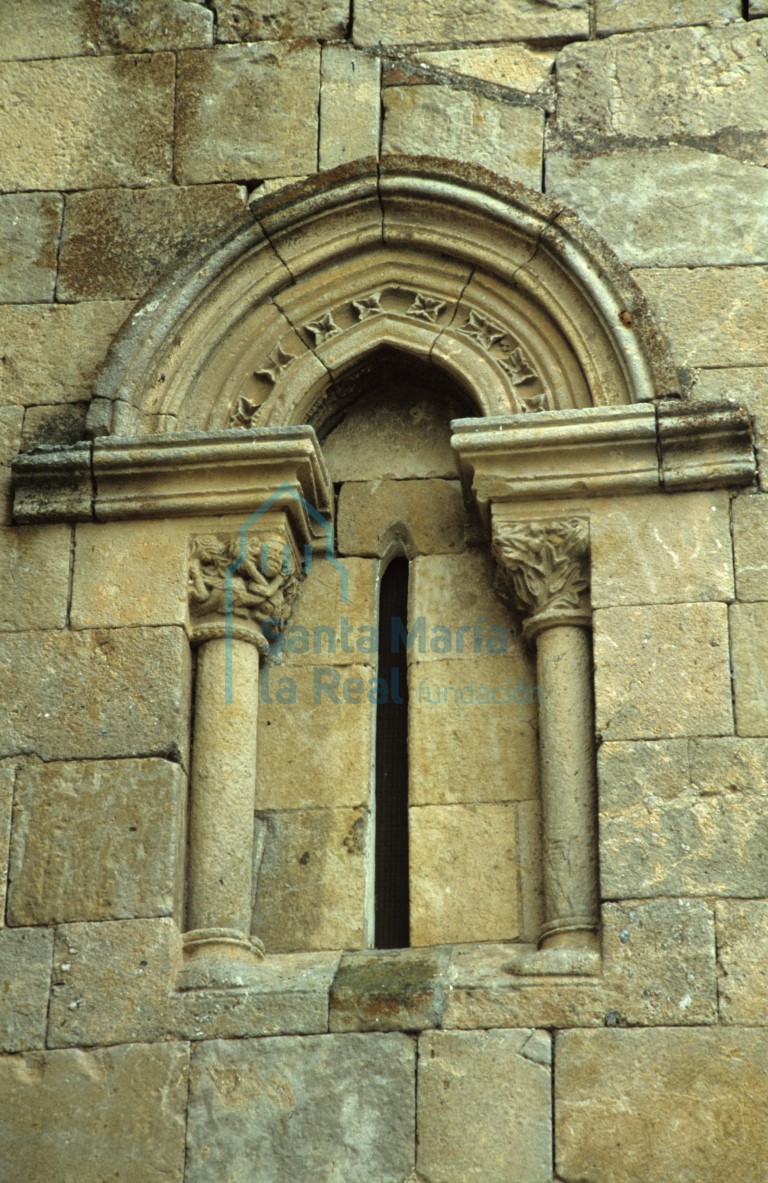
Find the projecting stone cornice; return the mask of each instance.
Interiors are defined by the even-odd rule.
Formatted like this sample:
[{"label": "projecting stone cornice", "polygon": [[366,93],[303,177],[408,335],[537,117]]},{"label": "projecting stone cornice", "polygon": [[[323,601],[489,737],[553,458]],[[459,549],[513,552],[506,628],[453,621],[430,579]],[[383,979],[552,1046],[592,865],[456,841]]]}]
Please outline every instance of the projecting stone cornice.
[{"label": "projecting stone cornice", "polygon": [[749,485],[755,480],[756,464],[750,419],[744,409],[732,403],[686,404],[671,400],[620,407],[605,407],[454,421],[452,443],[467,495],[475,499],[482,514],[487,520],[490,503],[579,499],[619,494],[665,492]]},{"label": "projecting stone cornice", "polygon": [[65,447],[41,448],[17,457],[12,467],[15,488],[14,519],[18,524],[63,521],[94,521],[235,514],[245,519],[266,507],[286,513],[301,541],[323,551],[331,545],[329,535],[333,514],[333,491],[314,431],[306,426],[131,437],[106,437]]}]

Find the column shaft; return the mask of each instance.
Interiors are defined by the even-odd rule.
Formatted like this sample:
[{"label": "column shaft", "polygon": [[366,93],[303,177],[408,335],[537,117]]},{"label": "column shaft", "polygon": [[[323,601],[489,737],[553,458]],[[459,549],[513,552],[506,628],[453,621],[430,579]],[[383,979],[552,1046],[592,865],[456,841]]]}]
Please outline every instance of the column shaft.
[{"label": "column shaft", "polygon": [[596,799],[590,636],[586,628],[563,624],[544,628],[537,636],[537,679],[541,693],[539,713],[542,800],[545,915],[541,945],[584,944],[585,934],[597,928],[598,916],[595,816]]}]

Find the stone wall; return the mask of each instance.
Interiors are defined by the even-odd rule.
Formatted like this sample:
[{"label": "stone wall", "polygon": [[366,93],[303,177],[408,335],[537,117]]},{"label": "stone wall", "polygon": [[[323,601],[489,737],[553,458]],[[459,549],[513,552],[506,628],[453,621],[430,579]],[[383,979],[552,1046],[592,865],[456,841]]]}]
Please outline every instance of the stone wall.
[{"label": "stone wall", "polygon": [[[248,219],[250,200],[319,171],[385,153],[427,154],[486,166],[577,211],[630,268],[670,341],[687,404],[734,399],[752,415],[759,462],[768,437],[768,3],[756,0],[318,0],[0,0],[0,496],[2,500],[0,812],[0,1177],[46,1183],[221,1183],[471,1183],[765,1183],[768,1148],[768,530],[765,472],[754,486],[591,501],[602,947],[533,953],[541,906],[536,775],[508,793],[499,769],[510,734],[502,719],[475,730],[458,714],[414,716],[411,758],[424,791],[414,799],[418,924],[413,950],[372,953],[366,924],[365,813],[371,730],[348,703],[343,723],[262,704],[259,741],[260,823],[280,841],[265,844],[255,925],[269,953],[248,989],[176,991],[184,910],[192,666],[185,626],[187,541],[196,521],[13,523],[10,461],[22,450],[84,441],[87,405],[109,345],[137,302],[203,244]],[[429,606],[436,589],[466,613],[494,615],[487,539],[466,519],[443,452],[414,474],[412,500],[414,603]],[[327,450],[339,493],[339,539],[351,580],[350,617],[371,615],[380,547],[366,483],[393,476],[364,438],[337,434]],[[310,622],[329,600],[321,575],[298,601],[296,622]],[[288,655],[282,672],[311,681],[317,661]],[[517,633],[522,682],[533,677]],[[477,802],[469,772],[491,788]],[[486,862],[467,858],[469,832]],[[367,678],[371,662],[341,668]],[[448,875],[461,904],[445,903]]]}]

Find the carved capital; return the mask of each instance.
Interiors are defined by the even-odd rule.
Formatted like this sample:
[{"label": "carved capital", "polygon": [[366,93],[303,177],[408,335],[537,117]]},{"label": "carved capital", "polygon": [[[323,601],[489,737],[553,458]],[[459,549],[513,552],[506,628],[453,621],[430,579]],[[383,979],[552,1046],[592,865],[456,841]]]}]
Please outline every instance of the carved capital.
[{"label": "carved capital", "polygon": [[229,636],[252,641],[264,655],[286,626],[304,575],[294,561],[291,549],[283,537],[276,534],[262,534],[243,542],[239,535],[220,536],[208,535],[191,539],[188,575],[188,597],[193,639],[199,642],[217,636]]},{"label": "carved capital", "polygon": [[498,564],[496,589],[501,598],[524,615],[524,637],[531,639],[544,628],[559,624],[587,625],[590,619],[588,558],[589,544],[588,521],[584,518],[572,517],[538,522],[526,522],[497,526],[494,539],[494,551]]}]

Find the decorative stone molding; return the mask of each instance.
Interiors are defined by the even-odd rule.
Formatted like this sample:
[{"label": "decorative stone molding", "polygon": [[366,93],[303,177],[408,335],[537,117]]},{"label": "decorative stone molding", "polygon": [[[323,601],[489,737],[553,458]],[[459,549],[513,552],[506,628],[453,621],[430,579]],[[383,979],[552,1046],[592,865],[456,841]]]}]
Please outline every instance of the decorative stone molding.
[{"label": "decorative stone molding", "polygon": [[524,637],[532,640],[541,629],[560,624],[589,624],[587,555],[589,542],[588,521],[575,517],[563,520],[509,524],[498,528],[494,538],[494,550],[499,564],[497,590],[512,607],[525,616]]},{"label": "decorative stone molding", "polygon": [[608,249],[578,219],[544,197],[477,167],[421,158],[392,156],[348,165],[251,204],[254,221],[231,232],[145,301],[120,335],[99,378],[88,421],[93,436],[248,425],[324,424],[315,414],[327,388],[352,363],[386,346],[433,361],[462,382],[483,416],[654,399],[678,391],[675,373],[640,290]]}]

